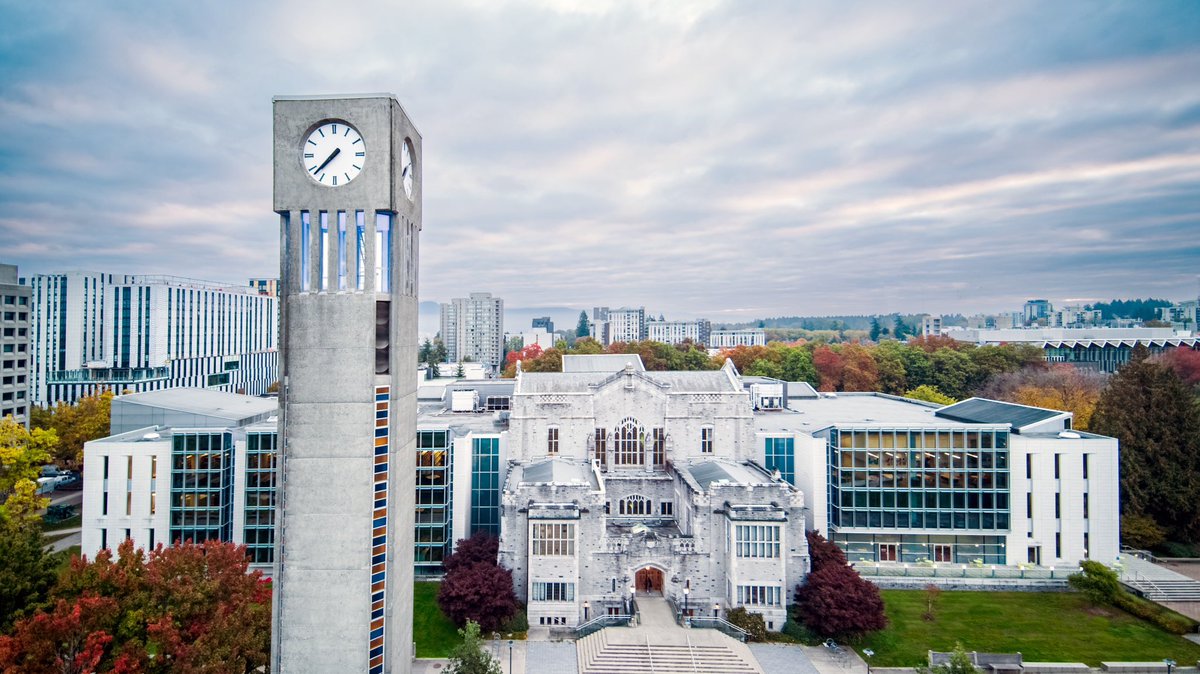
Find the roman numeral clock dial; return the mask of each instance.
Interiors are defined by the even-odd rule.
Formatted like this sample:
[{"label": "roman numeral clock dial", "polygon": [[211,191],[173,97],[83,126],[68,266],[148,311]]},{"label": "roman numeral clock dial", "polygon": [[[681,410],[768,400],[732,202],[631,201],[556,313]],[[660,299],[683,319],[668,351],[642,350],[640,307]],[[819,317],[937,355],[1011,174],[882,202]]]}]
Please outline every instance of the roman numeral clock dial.
[{"label": "roman numeral clock dial", "polygon": [[359,132],[347,123],[340,121],[331,121],[316,127],[308,136],[303,144],[302,155],[303,166],[311,179],[323,185],[334,187],[351,182],[361,171],[366,159],[366,151],[365,144]]}]

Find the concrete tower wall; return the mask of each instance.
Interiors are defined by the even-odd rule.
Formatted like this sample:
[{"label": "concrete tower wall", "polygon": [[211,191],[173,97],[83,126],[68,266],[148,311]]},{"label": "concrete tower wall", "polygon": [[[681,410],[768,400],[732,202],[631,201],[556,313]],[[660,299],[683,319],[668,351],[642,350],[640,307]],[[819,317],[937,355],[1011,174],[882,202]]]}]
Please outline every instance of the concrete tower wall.
[{"label": "concrete tower wall", "polygon": [[[420,137],[394,97],[383,95],[324,99],[275,98],[275,209],[281,216],[282,372],[280,430],[282,445],[273,648],[275,672],[409,672],[413,661],[411,610],[416,392],[410,365],[416,361],[417,244],[420,227]],[[311,130],[329,121],[347,122],[362,135],[367,155],[360,174],[351,182],[332,188],[308,178],[300,150]],[[401,161],[404,143],[411,143],[412,197],[405,191]],[[346,213],[347,245],[337,245],[338,212]],[[357,211],[363,211],[362,257],[358,256]],[[321,212],[330,232],[321,258]],[[377,238],[377,214],[388,222],[389,234]]]}]

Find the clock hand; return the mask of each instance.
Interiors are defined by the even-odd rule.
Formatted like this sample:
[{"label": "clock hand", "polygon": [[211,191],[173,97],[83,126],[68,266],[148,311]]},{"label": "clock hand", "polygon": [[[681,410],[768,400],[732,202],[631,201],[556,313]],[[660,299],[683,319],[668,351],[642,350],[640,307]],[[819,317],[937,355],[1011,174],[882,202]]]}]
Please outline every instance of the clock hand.
[{"label": "clock hand", "polygon": [[340,147],[334,150],[313,172],[315,174],[319,173],[326,166],[340,153],[341,149]]}]

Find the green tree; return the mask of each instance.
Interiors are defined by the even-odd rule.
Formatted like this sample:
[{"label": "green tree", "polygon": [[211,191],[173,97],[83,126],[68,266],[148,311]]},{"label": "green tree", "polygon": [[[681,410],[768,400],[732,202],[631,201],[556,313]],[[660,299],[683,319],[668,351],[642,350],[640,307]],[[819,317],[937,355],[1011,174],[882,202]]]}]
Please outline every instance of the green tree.
[{"label": "green tree", "polygon": [[419,349],[418,356],[418,362],[428,364],[433,351],[433,346],[430,339],[426,338],[423,342]]},{"label": "green tree", "polygon": [[782,355],[780,362],[782,373],[782,378],[787,381],[800,382],[807,382],[815,387],[820,382],[813,362],[812,353],[803,346],[781,347]]},{"label": "green tree", "polygon": [[971,656],[964,648],[961,643],[956,643],[954,649],[951,653],[948,663],[934,666],[921,666],[916,669],[921,674],[978,674],[979,670],[972,662]]},{"label": "green tree", "polygon": [[55,581],[62,554],[46,552],[47,542],[42,532],[40,518],[34,517],[23,517],[6,511],[16,497],[12,497],[0,512],[0,634],[7,633],[14,620],[30,613],[45,600]]},{"label": "green tree", "polygon": [[1172,370],[1148,359],[1148,351],[1140,345],[1135,348],[1131,360],[1113,377],[1097,403],[1090,425],[1091,431],[1117,438],[1120,442],[1121,505],[1125,515],[1145,515],[1166,528],[1173,540],[1191,542],[1200,541],[1200,509],[1195,507],[1200,500],[1200,408],[1195,397]]},{"label": "green tree", "polygon": [[1084,593],[1092,602],[1100,604],[1111,604],[1122,590],[1117,573],[1100,562],[1093,560],[1085,560],[1080,563],[1081,572],[1068,576],[1068,583],[1072,589]]},{"label": "green tree", "polygon": [[887,341],[879,344],[871,350],[871,354],[875,361],[878,374],[878,391],[894,395],[901,395],[907,388],[907,374],[904,363],[903,352],[906,347],[895,341]]},{"label": "green tree", "polygon": [[745,607],[738,607],[727,610],[726,619],[734,625],[748,632],[747,641],[762,642],[767,640],[767,629],[765,620],[762,614],[748,611]]},{"label": "green tree", "polygon": [[590,325],[586,311],[581,311],[576,331],[576,337],[579,338],[591,337]]},{"label": "green tree", "polygon": [[883,329],[879,322],[878,317],[872,317],[869,335],[872,341],[878,341],[883,332]]},{"label": "green tree", "polygon": [[958,401],[942,393],[934,386],[925,384],[904,393],[904,397],[910,398],[943,405],[949,405]]},{"label": "green tree", "polygon": [[58,435],[54,430],[34,429],[30,431],[10,416],[6,416],[0,422],[0,498],[13,493],[18,483],[24,481],[36,481],[39,475],[40,467],[50,461],[52,453],[59,443]]},{"label": "green tree", "polygon": [[500,664],[487,653],[482,642],[479,624],[469,620],[464,627],[458,631],[462,639],[461,643],[452,651],[449,663],[445,669],[446,674],[503,674]]},{"label": "green tree", "polygon": [[939,348],[930,355],[930,361],[932,369],[932,382],[941,392],[955,399],[963,399],[970,396],[971,386],[974,380],[974,366],[969,357],[962,352],[947,348]]}]

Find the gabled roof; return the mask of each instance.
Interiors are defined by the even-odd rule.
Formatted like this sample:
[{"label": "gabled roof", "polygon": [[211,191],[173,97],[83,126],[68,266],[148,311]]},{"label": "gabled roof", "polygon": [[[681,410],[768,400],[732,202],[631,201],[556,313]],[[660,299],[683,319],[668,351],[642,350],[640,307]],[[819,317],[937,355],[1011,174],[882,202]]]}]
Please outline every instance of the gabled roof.
[{"label": "gabled roof", "polygon": [[632,364],[635,370],[644,372],[645,368],[639,354],[584,354],[578,355],[568,354],[562,356],[562,373],[611,373],[623,370],[627,364]]},{"label": "gabled roof", "polygon": [[943,408],[934,413],[940,417],[970,423],[1009,423],[1016,430],[1066,414],[1065,412],[980,398],[972,398]]}]

